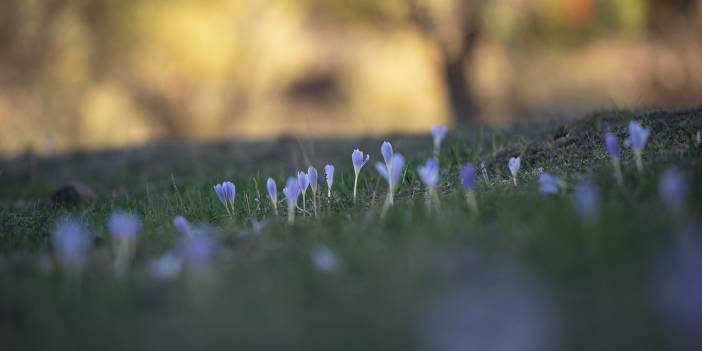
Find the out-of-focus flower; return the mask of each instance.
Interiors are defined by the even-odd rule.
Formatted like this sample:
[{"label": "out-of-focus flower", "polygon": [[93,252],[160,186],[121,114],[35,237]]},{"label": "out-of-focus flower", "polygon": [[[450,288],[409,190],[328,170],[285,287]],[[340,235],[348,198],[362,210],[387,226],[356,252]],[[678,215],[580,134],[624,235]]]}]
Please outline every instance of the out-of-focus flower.
[{"label": "out-of-focus flower", "polygon": [[331,198],[331,193],[334,177],[334,166],[330,164],[328,164],[324,167],[326,178],[326,180],[328,188],[328,198]]},{"label": "out-of-focus flower", "polygon": [[298,197],[300,192],[298,179],[295,177],[289,177],[283,190],[288,206],[288,222],[293,225],[294,221],[295,209]]},{"label": "out-of-focus flower", "polygon": [[508,163],[508,167],[512,176],[514,185],[517,186],[517,175],[519,171],[520,167],[521,159],[520,157],[513,157],[509,159]]},{"label": "out-of-focus flower", "polygon": [[355,174],[354,187],[353,198],[355,203],[357,192],[357,184],[359,175],[361,170],[364,165],[368,162],[370,155],[365,155],[365,159],[363,152],[357,149],[355,149],[352,154],[352,161],[354,169]]},{"label": "out-of-focus flower", "polygon": [[92,237],[84,223],[79,220],[69,217],[65,217],[56,221],[51,230],[51,237],[52,243],[57,260],[63,269],[70,271],[80,271],[84,266],[88,253],[92,246]]},{"label": "out-of-focus flower", "polygon": [[274,211],[274,212],[277,216],[278,213],[277,202],[278,201],[277,196],[277,185],[274,180],[273,178],[269,177],[267,180],[267,191],[269,195]]},{"label": "out-of-focus flower", "polygon": [[210,232],[207,228],[196,227],[192,230],[191,235],[181,237],[180,246],[180,253],[187,265],[196,268],[201,268],[209,266],[214,261],[217,250],[217,245]]},{"label": "out-of-focus flower", "polygon": [[267,224],[267,221],[264,220],[260,221],[255,218],[256,217],[251,217],[250,220],[252,227],[252,231],[255,233],[260,233]]},{"label": "out-of-focus flower", "polygon": [[436,187],[438,183],[439,179],[439,161],[435,158],[429,158],[424,165],[418,167],[417,171],[420,178],[424,184],[428,189],[432,189]]},{"label": "out-of-focus flower", "polygon": [[231,182],[227,181],[220,184],[215,185],[214,190],[219,200],[225,207],[225,208],[230,215],[233,215],[234,211],[234,202],[236,194],[236,186]]},{"label": "out-of-focus flower", "polygon": [[147,266],[148,273],[152,278],[168,280],[176,278],[182,270],[183,260],[180,255],[173,252],[168,252],[158,257],[150,260]]},{"label": "out-of-focus flower", "polygon": [[381,146],[381,153],[385,162],[386,166],[388,170],[389,171],[391,167],[391,163],[393,154],[393,148],[390,142],[386,141],[384,141]]},{"label": "out-of-focus flower", "polygon": [[317,204],[316,204],[318,184],[318,173],[315,167],[310,166],[308,169],[307,176],[309,183],[310,186],[312,190],[313,200],[313,210],[316,217],[317,214]]},{"label": "out-of-focus flower", "polygon": [[331,273],[335,272],[338,268],[338,259],[336,255],[329,247],[325,246],[320,246],[312,251],[310,255],[311,260],[313,265],[318,271],[327,273]]},{"label": "out-of-focus flower", "polygon": [[475,178],[476,180],[475,172],[475,168],[472,163],[467,163],[461,168],[460,175],[460,181],[464,191],[473,191],[475,187]]},{"label": "out-of-focus flower", "polygon": [[615,177],[617,181],[620,185],[623,185],[623,177],[620,162],[620,158],[621,152],[617,136],[613,132],[609,132],[605,134],[605,143],[607,151],[610,156],[611,163],[614,169]]},{"label": "out-of-focus flower", "polygon": [[689,188],[688,179],[682,172],[675,168],[669,168],[663,172],[659,180],[658,188],[661,199],[666,207],[674,211],[679,211],[684,208]]},{"label": "out-of-focus flower", "polygon": [[640,173],[643,170],[642,155],[643,150],[646,144],[650,134],[650,129],[642,127],[642,125],[636,121],[631,121],[628,126],[629,132],[629,143],[634,153],[637,169]]},{"label": "out-of-focus flower", "polygon": [[394,202],[394,193],[400,181],[400,178],[404,170],[405,158],[399,153],[394,153],[391,162],[390,172],[389,173],[387,167],[380,162],[376,163],[376,169],[383,178],[385,178],[388,183],[388,193],[383,211],[383,216],[387,210]]},{"label": "out-of-focus flower", "polygon": [[659,307],[665,320],[669,325],[676,338],[679,342],[699,345],[702,340],[702,245],[698,239],[692,239],[686,235],[681,236],[681,242],[668,254],[662,257],[658,275],[657,287],[659,300]]},{"label": "out-of-focus flower", "polygon": [[136,239],[142,225],[141,221],[137,215],[121,210],[115,210],[109,216],[107,222],[107,227],[112,239],[115,273],[120,276],[125,274],[129,268],[135,247]]},{"label": "out-of-focus flower", "polygon": [[698,148],[702,143],[702,133],[699,129],[696,133],[695,138],[695,144]]},{"label": "out-of-focus flower", "polygon": [[176,228],[181,235],[189,235],[190,233],[191,227],[190,229],[190,224],[187,219],[182,216],[176,216],[173,221],[173,223]]},{"label": "out-of-focus flower", "polygon": [[460,182],[464,190],[466,199],[468,205],[476,214],[478,210],[477,201],[474,191],[475,187],[476,176],[475,171],[475,167],[469,162],[464,165],[461,169],[460,174]]},{"label": "out-of-focus flower", "polygon": [[600,211],[601,196],[598,188],[594,183],[587,181],[583,181],[575,186],[573,193],[573,205],[577,213],[581,219],[588,221],[596,218]]},{"label": "out-of-focus flower", "polygon": [[560,179],[554,176],[547,172],[541,172],[539,175],[539,193],[544,194],[554,194],[558,193],[562,182]]},{"label": "out-of-focus flower", "polygon": [[442,141],[445,137],[448,131],[446,127],[445,126],[437,124],[433,126],[431,131],[433,139],[434,153],[434,157],[438,157],[440,152],[440,148]]}]

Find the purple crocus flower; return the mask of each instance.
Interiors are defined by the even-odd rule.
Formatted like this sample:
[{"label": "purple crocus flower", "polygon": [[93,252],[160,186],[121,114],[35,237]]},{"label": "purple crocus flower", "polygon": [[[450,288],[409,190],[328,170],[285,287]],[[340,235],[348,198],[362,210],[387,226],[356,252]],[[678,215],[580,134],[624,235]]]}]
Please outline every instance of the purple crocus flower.
[{"label": "purple crocus flower", "polygon": [[389,141],[384,141],[381,146],[381,153],[385,162],[386,166],[389,170],[391,166],[391,162],[393,154],[393,148]]},{"label": "purple crocus flower", "polygon": [[88,253],[92,245],[92,237],[84,223],[74,218],[66,217],[56,221],[51,231],[51,239],[57,260],[65,270],[80,270],[84,264]]},{"label": "purple crocus flower", "polygon": [[313,265],[318,271],[326,273],[332,273],[336,271],[338,267],[338,261],[337,257],[331,249],[326,246],[320,246],[312,251],[310,255],[311,260]]},{"label": "purple crocus flower", "polygon": [[274,179],[270,177],[268,177],[266,185],[268,194],[269,194],[274,211],[276,215],[278,214],[277,203],[277,185]]},{"label": "purple crocus flower", "polygon": [[313,210],[316,217],[317,214],[317,204],[316,204],[318,184],[318,173],[315,167],[310,166],[308,169],[307,177],[309,182],[309,184],[312,190],[313,200]]},{"label": "purple crocus flower", "polygon": [[643,171],[642,153],[645,146],[648,138],[650,134],[650,129],[642,127],[641,124],[635,121],[631,121],[629,125],[629,143],[634,153],[636,165],[639,172]]},{"label": "purple crocus flower", "polygon": [[577,184],[573,192],[573,205],[580,218],[584,220],[592,220],[597,216],[600,210],[601,196],[598,188],[595,184],[588,181],[584,181]]},{"label": "purple crocus flower", "polygon": [[670,168],[663,172],[660,178],[658,187],[661,199],[666,207],[675,211],[679,211],[684,208],[689,187],[687,177],[680,171],[674,168]]},{"label": "purple crocus flower", "polygon": [[181,237],[180,250],[182,256],[186,264],[195,268],[203,268],[209,266],[214,259],[217,249],[217,245],[211,235],[210,231],[206,228],[193,228],[191,235]]},{"label": "purple crocus flower", "polygon": [[429,158],[424,165],[418,167],[417,171],[420,178],[424,184],[428,189],[433,189],[437,186],[439,179],[439,161],[435,158]]},{"label": "purple crocus flower", "polygon": [[541,172],[539,176],[539,193],[544,194],[554,194],[558,193],[560,187],[561,181],[560,179],[554,176],[547,172]]},{"label": "purple crocus flower", "polygon": [[173,221],[173,223],[175,227],[181,235],[189,235],[191,229],[190,224],[187,219],[182,216],[176,216]]},{"label": "purple crocus flower", "polygon": [[512,175],[514,185],[517,186],[517,175],[519,171],[520,167],[521,160],[520,157],[513,157],[508,160],[508,167]]},{"label": "purple crocus flower", "polygon": [[460,181],[463,188],[465,192],[474,191],[476,177],[475,168],[472,163],[467,163],[461,168],[460,175]]},{"label": "purple crocus flower", "polygon": [[376,169],[382,177],[386,179],[388,183],[388,196],[385,207],[384,206],[384,211],[393,203],[394,199],[394,192],[398,184],[399,184],[400,178],[404,169],[405,160],[403,156],[399,153],[394,153],[391,161],[391,165],[389,173],[386,166],[379,162],[376,163]]},{"label": "purple crocus flower", "polygon": [[107,227],[112,237],[115,273],[119,276],[124,275],[128,270],[133,253],[137,235],[141,228],[141,221],[137,215],[120,210],[115,210],[109,217],[107,221]]},{"label": "purple crocus flower", "polygon": [[298,197],[300,193],[298,178],[294,177],[289,177],[283,190],[288,206],[288,221],[291,225],[294,221],[295,208],[296,206]]},{"label": "purple crocus flower", "polygon": [[431,131],[433,139],[434,153],[434,157],[438,157],[440,150],[440,146],[447,133],[447,129],[445,126],[436,124],[438,125],[433,126]]},{"label": "purple crocus flower", "polygon": [[605,143],[607,151],[610,156],[611,162],[614,169],[615,177],[620,186],[623,184],[623,176],[621,170],[620,162],[620,158],[621,152],[617,136],[613,132],[609,132],[605,134]]},{"label": "purple crocus flower", "polygon": [[610,156],[610,157],[619,159],[621,154],[621,152],[619,144],[618,139],[615,133],[609,132],[608,131],[605,135],[605,143],[607,151]]},{"label": "purple crocus flower", "polygon": [[334,166],[330,164],[327,164],[324,168],[326,176],[326,180],[328,188],[328,196],[330,199],[331,195],[331,191],[333,183],[334,175]]},{"label": "purple crocus flower", "polygon": [[308,175],[304,172],[299,170],[298,175],[298,183],[300,192],[302,196],[303,209],[306,209],[306,205],[305,201],[307,188],[309,187],[309,180]]},{"label": "purple crocus flower", "polygon": [[234,202],[236,194],[236,186],[231,182],[227,181],[220,184],[214,185],[214,190],[219,200],[225,207],[225,208],[230,215],[232,215],[234,210]]},{"label": "purple crocus flower", "polygon": [[115,240],[122,240],[131,241],[135,240],[137,235],[141,229],[142,224],[140,219],[137,215],[121,210],[114,210],[107,219],[107,227],[109,232]]},{"label": "purple crocus flower", "polygon": [[353,197],[355,203],[357,192],[357,183],[360,172],[363,166],[368,162],[370,155],[366,155],[364,160],[364,155],[362,151],[355,149],[352,154],[352,161],[354,169],[355,174],[354,187]]}]

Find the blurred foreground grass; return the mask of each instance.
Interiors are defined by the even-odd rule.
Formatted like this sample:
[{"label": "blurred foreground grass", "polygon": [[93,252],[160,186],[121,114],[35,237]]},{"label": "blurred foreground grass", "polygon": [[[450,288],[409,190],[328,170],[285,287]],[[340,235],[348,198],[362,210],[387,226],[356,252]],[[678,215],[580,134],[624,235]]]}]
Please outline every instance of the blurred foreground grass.
[{"label": "blurred foreground grass", "polygon": [[[699,326],[671,313],[661,295],[680,248],[700,249],[699,213],[702,208],[702,189],[699,148],[694,146],[694,133],[702,128],[702,109],[598,112],[581,120],[516,126],[503,131],[476,126],[450,132],[441,152],[441,210],[428,212],[416,168],[432,153],[429,136],[392,136],[388,138],[409,160],[394,206],[384,220],[378,217],[387,187],[370,164],[363,169],[360,180],[360,200],[355,206],[350,198],[354,179],[349,155],[355,146],[372,154],[372,163],[380,158],[378,138],[330,140],[282,140],[270,143],[160,144],[140,148],[37,159],[30,156],[1,162],[0,200],[0,341],[3,349],[143,349],[352,350],[367,349],[426,350],[546,350],[697,349],[702,343]],[[171,222],[177,214],[214,227],[221,248],[211,272],[183,275],[174,280],[154,280],[145,272],[145,261],[174,247],[178,236]],[[263,184],[270,174],[279,182],[311,163],[320,171],[327,162],[336,165],[333,199],[323,196],[320,217],[298,216],[295,226],[287,226],[284,217],[273,217]],[[96,246],[81,284],[72,283],[53,269],[48,231],[55,218],[69,214],[84,218],[96,235]],[[110,251],[104,226],[106,215],[116,207],[140,213],[144,221],[132,275],[116,279],[110,269]],[[645,173],[637,175],[629,149],[623,153],[625,188],[615,184],[602,139],[605,130],[626,136],[625,125],[634,118],[653,129],[644,157]],[[573,209],[569,192],[547,197],[537,195],[536,178],[541,168],[568,181],[569,189],[581,179],[594,179],[602,193],[602,214],[592,222],[582,222]],[[675,214],[662,206],[657,193],[658,174],[673,165],[687,172],[693,180],[685,212]],[[467,161],[486,164],[491,182],[478,181],[479,215],[472,215],[456,185],[458,166]],[[70,181],[81,181],[96,190],[97,198],[74,207],[55,206],[48,200],[53,188]],[[212,191],[212,185],[225,179],[237,184],[236,217],[228,218]],[[321,247],[330,248],[338,265],[331,273],[316,269],[310,258]],[[519,188],[515,189],[508,177],[505,161],[516,154],[523,157]],[[260,233],[253,233],[249,220],[251,216],[268,221]]]}]

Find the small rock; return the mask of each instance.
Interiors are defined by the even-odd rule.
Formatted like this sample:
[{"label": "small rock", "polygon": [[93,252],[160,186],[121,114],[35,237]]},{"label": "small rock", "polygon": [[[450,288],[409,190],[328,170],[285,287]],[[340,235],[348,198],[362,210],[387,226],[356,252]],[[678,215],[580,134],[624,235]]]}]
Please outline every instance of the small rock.
[{"label": "small rock", "polygon": [[89,201],[95,199],[95,193],[85,184],[74,182],[75,183],[70,183],[61,187],[52,194],[52,200],[55,204],[60,205],[72,206],[84,201]]}]

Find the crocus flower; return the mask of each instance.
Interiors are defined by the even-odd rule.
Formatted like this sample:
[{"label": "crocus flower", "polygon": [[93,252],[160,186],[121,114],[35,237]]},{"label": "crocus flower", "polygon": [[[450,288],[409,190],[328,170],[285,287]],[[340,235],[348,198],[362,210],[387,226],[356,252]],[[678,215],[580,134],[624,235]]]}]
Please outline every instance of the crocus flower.
[{"label": "crocus flower", "polygon": [[267,224],[267,220],[263,220],[259,221],[255,217],[251,217],[250,220],[252,227],[252,231],[255,233],[260,233]]},{"label": "crocus flower", "polygon": [[467,163],[460,169],[460,182],[464,190],[466,199],[468,205],[473,211],[477,212],[477,202],[474,191],[475,187],[476,176],[475,171],[475,167],[471,163]]},{"label": "crocus flower", "polygon": [[629,132],[629,143],[634,153],[636,162],[637,169],[640,173],[643,170],[642,153],[647,141],[650,134],[650,129],[642,127],[642,125],[636,121],[631,121],[628,126]]},{"label": "crocus flower", "polygon": [[217,250],[217,246],[210,232],[207,228],[196,227],[192,231],[191,235],[181,237],[180,246],[180,252],[186,264],[192,268],[204,268],[210,265],[214,259]]},{"label": "crocus flower", "polygon": [[317,207],[316,203],[318,184],[318,173],[315,167],[310,166],[308,169],[307,175],[310,187],[311,187],[313,198],[313,210],[316,217],[317,214]]},{"label": "crocus flower", "polygon": [[547,172],[541,172],[539,175],[539,193],[544,194],[555,194],[559,191],[562,181],[558,178],[554,176]]},{"label": "crocus flower", "polygon": [[175,227],[181,235],[189,235],[190,233],[191,227],[190,229],[190,224],[187,219],[182,216],[176,216],[173,221],[173,223]]},{"label": "crocus flower", "polygon": [[298,171],[298,180],[299,190],[302,196],[303,208],[304,211],[306,208],[305,200],[307,188],[309,187],[309,179],[306,173],[302,171]]},{"label": "crocus flower", "polygon": [[386,212],[389,206],[393,204],[394,200],[394,192],[398,185],[400,180],[401,175],[404,169],[405,160],[403,156],[399,153],[394,153],[392,157],[390,171],[389,173],[386,166],[379,162],[376,163],[376,169],[383,178],[385,178],[388,183],[388,193],[383,212],[384,213]]},{"label": "crocus flower", "polygon": [[271,200],[272,205],[274,210],[274,212],[277,216],[278,212],[277,203],[277,185],[274,180],[270,177],[267,180],[267,191]]},{"label": "crocus flower", "polygon": [[283,190],[288,206],[288,222],[293,225],[294,221],[295,209],[300,192],[298,179],[295,177],[289,177]]},{"label": "crocus flower", "polygon": [[327,164],[324,168],[326,176],[326,180],[328,188],[328,198],[331,198],[331,192],[334,176],[334,166],[330,164]]},{"label": "crocus flower", "polygon": [[438,124],[433,126],[431,131],[433,139],[434,152],[434,156],[437,157],[439,156],[440,148],[440,146],[447,133],[447,129],[445,126],[439,125]]},{"label": "crocus flower", "polygon": [[598,215],[600,208],[601,196],[598,188],[595,184],[588,181],[583,181],[576,185],[573,192],[573,205],[580,218],[587,221],[594,219]]},{"label": "crocus flower", "polygon": [[116,210],[111,213],[107,220],[107,224],[108,232],[111,233],[114,258],[114,267],[116,274],[120,276],[125,274],[128,270],[135,246],[137,237],[142,225],[141,221],[137,215],[120,210]]},{"label": "crocus flower", "polygon": [[311,260],[313,265],[318,271],[326,273],[332,273],[336,271],[338,267],[338,260],[336,256],[333,251],[326,246],[320,246],[312,251],[310,255]]},{"label": "crocus flower", "polygon": [[158,257],[150,260],[147,266],[148,273],[152,278],[168,280],[173,279],[179,275],[182,269],[183,263],[182,257],[174,252],[168,252]]},{"label": "crocus flower", "polygon": [[352,154],[352,161],[354,169],[355,174],[354,187],[353,197],[355,203],[357,191],[357,183],[360,172],[363,166],[368,162],[370,155],[366,155],[364,160],[364,155],[362,151],[355,149]]},{"label": "crocus flower", "polygon": [[77,273],[83,268],[89,251],[92,246],[92,237],[87,228],[82,222],[74,218],[66,217],[58,220],[51,229],[51,239],[57,261],[63,269],[70,273]]},{"label": "crocus flower", "polygon": [[220,184],[214,185],[214,190],[220,202],[224,205],[226,210],[227,210],[228,214],[233,215],[234,211],[234,202],[236,194],[236,186],[231,182],[227,181]]},{"label": "crocus flower", "polygon": [[381,153],[385,162],[387,168],[390,170],[393,153],[393,148],[390,142],[386,141],[384,141],[381,146]]},{"label": "crocus flower", "polygon": [[427,189],[429,195],[428,200],[428,204],[433,203],[435,206],[438,205],[439,200],[438,193],[436,189],[439,181],[439,164],[437,158],[429,158],[425,164],[417,168],[417,173]]},{"label": "crocus flower", "polygon": [[438,183],[439,179],[439,164],[437,158],[429,158],[424,165],[418,167],[417,170],[419,176],[426,188],[430,189],[434,189]]},{"label": "crocus flower", "polygon": [[617,182],[621,185],[623,184],[623,178],[620,163],[620,158],[621,152],[617,136],[613,132],[609,132],[605,134],[605,142],[606,148],[611,160]]},{"label": "crocus flower", "polygon": [[664,171],[659,180],[658,188],[661,199],[666,207],[674,211],[679,211],[684,208],[689,187],[688,181],[685,175],[680,171],[674,168],[671,168]]},{"label": "crocus flower", "polygon": [[517,186],[517,175],[520,168],[520,161],[521,161],[520,157],[513,157],[509,159],[508,163],[508,167],[512,175],[513,181],[515,186]]}]

